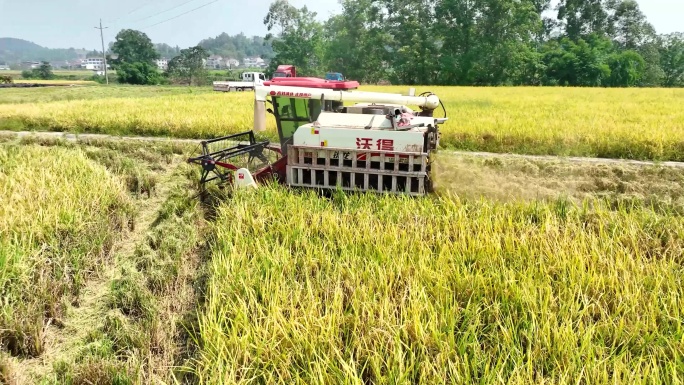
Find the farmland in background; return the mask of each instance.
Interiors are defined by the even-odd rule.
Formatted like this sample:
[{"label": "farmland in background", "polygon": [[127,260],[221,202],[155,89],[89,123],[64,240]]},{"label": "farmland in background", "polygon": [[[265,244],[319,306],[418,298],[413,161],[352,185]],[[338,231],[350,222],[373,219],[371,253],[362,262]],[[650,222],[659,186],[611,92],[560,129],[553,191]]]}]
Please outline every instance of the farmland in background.
[{"label": "farmland in background", "polygon": [[[502,379],[512,383],[677,383],[681,378],[684,353],[681,305],[684,244],[684,168],[440,153],[435,159],[436,196],[417,199],[339,194],[329,197],[272,186],[228,197],[214,192],[209,203],[200,204],[194,182],[199,172],[182,162],[197,149],[195,145],[83,139],[75,143],[1,134],[0,139],[0,185],[5,198],[0,205],[0,241],[12,258],[4,257],[0,278],[6,285],[0,353],[0,383],[85,383],[173,383],[172,377],[194,383],[325,383],[496,382]],[[541,154],[597,155],[647,159],[682,159],[684,138],[683,92],[672,90],[418,87],[418,93],[431,89],[445,102],[450,122],[443,127],[443,144],[449,148]],[[205,138],[252,128],[252,93],[219,94],[208,88],[166,87],[84,87],[0,90],[0,129],[32,129]],[[7,338],[23,341],[24,351],[8,350]],[[367,90],[407,91],[407,87],[365,86]],[[272,118],[266,136],[276,139]],[[50,236],[56,226],[66,238]],[[29,295],[20,289],[30,284],[35,288]]]},{"label": "farmland in background", "polygon": [[[15,83],[63,84],[87,84],[91,85],[98,84],[104,84],[105,80],[104,75],[96,76],[93,70],[57,70],[53,69],[54,79],[50,81],[38,79],[24,79],[21,70],[6,70],[0,71],[0,75],[8,75],[12,77]],[[243,72],[261,72],[265,69],[257,68],[240,68],[229,70],[230,69],[214,70],[216,69],[207,70],[204,85],[210,84],[214,81],[239,80],[240,76]],[[108,70],[109,83],[114,86],[122,84],[118,83],[116,70]]]},{"label": "farmland in background", "polygon": [[[11,104],[24,104],[29,105],[33,104],[41,106],[48,102],[101,100],[101,103],[107,103],[108,99],[121,99],[159,97],[179,95],[201,95],[213,93],[212,88],[207,88],[180,86],[176,87],[172,86],[159,87],[155,86],[145,87],[122,85],[113,85],[111,86],[73,87],[50,87],[30,89],[11,88],[3,90],[0,94],[0,105]],[[5,122],[12,121],[12,118],[5,118]]]},{"label": "farmland in background", "polygon": [[[52,71],[55,76],[58,80],[85,80],[91,78],[93,75],[93,71],[89,70],[67,70],[53,69]],[[0,72],[3,74],[12,76],[16,80],[22,78],[22,70],[6,70]],[[110,71],[110,73],[115,74],[115,71]]]},{"label": "farmland in background", "polygon": [[[684,160],[684,90],[672,89],[489,88],[449,87],[418,87],[417,92],[434,91],[445,104],[450,121],[442,127],[442,147],[452,149],[531,154],[566,155],[658,160]],[[251,129],[253,101],[251,92],[222,94],[211,92],[209,88],[190,91],[181,87],[144,87],[129,93],[130,88],[113,86],[104,91],[102,87],[87,87],[56,91],[38,90],[20,90],[0,95],[0,129],[31,129],[137,135],[166,135],[185,138],[209,138]],[[363,86],[363,90],[398,92],[407,92],[407,87]],[[274,120],[269,114],[267,138],[276,139]],[[35,95],[38,102],[31,103],[28,95]],[[439,108],[435,115],[444,116]]]},{"label": "farmland in background", "polygon": [[76,85],[80,86],[89,85],[95,85],[99,84],[93,81],[85,80],[69,80],[53,79],[49,80],[37,79],[18,79],[13,82],[17,84],[32,84],[55,85],[60,85],[64,86],[69,85]]}]

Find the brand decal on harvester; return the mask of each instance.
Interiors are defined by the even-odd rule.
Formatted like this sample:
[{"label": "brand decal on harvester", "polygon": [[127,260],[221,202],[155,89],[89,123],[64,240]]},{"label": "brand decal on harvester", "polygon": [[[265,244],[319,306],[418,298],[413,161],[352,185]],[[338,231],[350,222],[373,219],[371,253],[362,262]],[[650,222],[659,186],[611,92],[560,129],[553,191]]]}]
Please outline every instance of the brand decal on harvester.
[{"label": "brand decal on harvester", "polygon": [[305,98],[309,98],[312,96],[311,93],[288,92],[286,91],[271,91],[270,94],[272,96],[288,96]]}]

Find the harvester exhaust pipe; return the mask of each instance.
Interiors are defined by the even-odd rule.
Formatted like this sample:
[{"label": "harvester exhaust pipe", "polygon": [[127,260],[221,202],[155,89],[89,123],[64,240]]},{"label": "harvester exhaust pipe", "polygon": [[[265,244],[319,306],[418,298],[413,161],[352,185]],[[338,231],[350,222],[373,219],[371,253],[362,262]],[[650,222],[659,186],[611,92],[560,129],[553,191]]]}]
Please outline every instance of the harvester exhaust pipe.
[{"label": "harvester exhaust pipe", "polygon": [[255,98],[254,103],[254,126],[253,130],[256,132],[261,132],[266,130],[266,112],[265,101],[260,101]]}]

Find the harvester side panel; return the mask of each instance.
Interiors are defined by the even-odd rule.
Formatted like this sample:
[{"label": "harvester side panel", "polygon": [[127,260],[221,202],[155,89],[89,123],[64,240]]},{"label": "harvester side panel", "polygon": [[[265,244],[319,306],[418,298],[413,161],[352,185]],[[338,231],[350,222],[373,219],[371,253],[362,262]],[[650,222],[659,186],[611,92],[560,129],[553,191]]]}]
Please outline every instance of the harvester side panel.
[{"label": "harvester side panel", "polygon": [[287,184],[294,187],[304,187],[324,189],[334,189],[338,188],[349,191],[373,191],[381,193],[405,194],[417,196],[425,195],[430,191],[429,170],[429,157],[427,153],[410,153],[394,151],[382,151],[376,150],[290,145],[288,149]]}]

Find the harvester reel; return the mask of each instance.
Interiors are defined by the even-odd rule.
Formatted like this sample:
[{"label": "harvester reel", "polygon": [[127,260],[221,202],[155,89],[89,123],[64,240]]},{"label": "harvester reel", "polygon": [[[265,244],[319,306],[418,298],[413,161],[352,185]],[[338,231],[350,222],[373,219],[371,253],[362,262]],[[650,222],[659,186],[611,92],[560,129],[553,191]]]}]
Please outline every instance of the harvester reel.
[{"label": "harvester reel", "polygon": [[[269,147],[269,141],[256,142],[253,131],[249,131],[201,142],[202,154],[196,157],[190,158],[187,162],[201,165],[202,171],[200,181],[200,190],[204,191],[208,182],[216,182],[221,189],[226,183],[232,184],[234,180],[234,172],[241,168],[246,168],[252,173],[268,168],[273,162],[265,155],[265,151],[273,152],[277,158],[281,153]],[[254,160],[261,161],[255,164]]]}]

